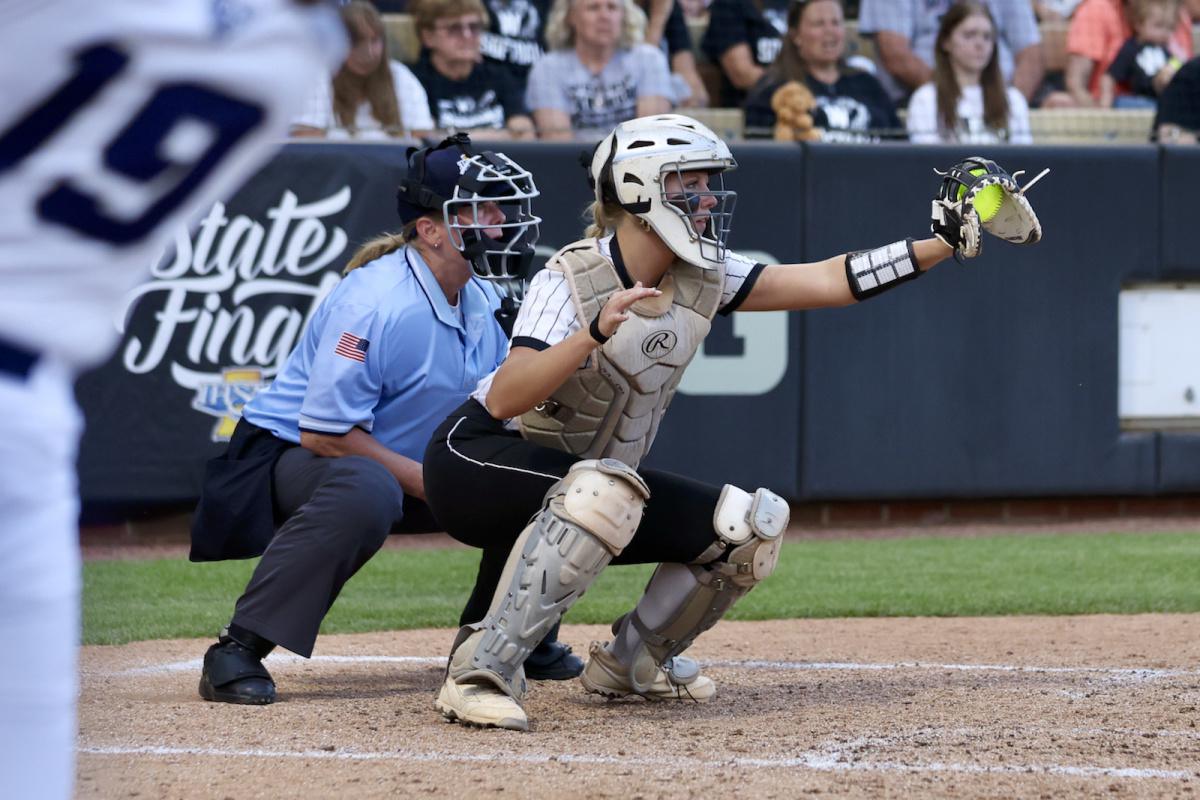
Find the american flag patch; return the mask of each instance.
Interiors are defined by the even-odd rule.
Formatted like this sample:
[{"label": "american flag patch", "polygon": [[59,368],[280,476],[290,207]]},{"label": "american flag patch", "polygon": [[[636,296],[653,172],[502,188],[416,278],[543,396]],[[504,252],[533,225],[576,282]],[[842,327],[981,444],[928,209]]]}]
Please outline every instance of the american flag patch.
[{"label": "american flag patch", "polygon": [[335,348],[335,354],[360,362],[365,362],[366,353],[369,346],[369,341],[344,331],[341,335]]}]

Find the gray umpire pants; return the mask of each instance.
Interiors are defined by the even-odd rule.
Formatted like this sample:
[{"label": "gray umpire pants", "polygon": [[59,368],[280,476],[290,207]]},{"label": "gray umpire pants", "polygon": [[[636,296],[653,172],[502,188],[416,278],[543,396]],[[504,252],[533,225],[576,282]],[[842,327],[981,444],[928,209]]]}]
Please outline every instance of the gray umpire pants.
[{"label": "gray umpire pants", "polygon": [[274,468],[273,483],[276,510],[285,521],[280,525],[235,608],[234,623],[301,656],[310,657],[321,622],[347,581],[380,549],[394,525],[401,523],[405,496],[396,478],[378,462],[359,456],[332,458],[319,457],[303,447],[292,447],[282,454]]}]

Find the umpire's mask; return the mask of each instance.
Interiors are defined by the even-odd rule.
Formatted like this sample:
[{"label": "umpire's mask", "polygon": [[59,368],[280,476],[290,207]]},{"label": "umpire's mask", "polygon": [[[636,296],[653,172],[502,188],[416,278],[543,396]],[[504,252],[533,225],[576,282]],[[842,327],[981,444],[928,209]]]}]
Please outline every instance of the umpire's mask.
[{"label": "umpire's mask", "polygon": [[[534,254],[541,218],[533,214],[531,202],[539,194],[531,174],[502,153],[473,152],[468,135],[460,132],[433,147],[408,150],[408,174],[400,183],[397,193],[397,212],[404,225],[440,208],[452,245],[464,254],[478,277],[503,283],[508,292],[518,290]],[[497,224],[484,223],[480,217],[480,207],[487,202],[495,202],[504,214],[504,220]],[[490,228],[500,228],[500,236],[493,238],[485,232]]]}]

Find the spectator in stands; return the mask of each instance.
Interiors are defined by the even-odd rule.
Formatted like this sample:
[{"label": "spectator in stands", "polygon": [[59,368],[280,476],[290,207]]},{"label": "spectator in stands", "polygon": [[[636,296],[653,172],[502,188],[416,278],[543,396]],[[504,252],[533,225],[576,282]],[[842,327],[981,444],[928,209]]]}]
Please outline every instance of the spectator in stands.
[{"label": "spectator in stands", "polygon": [[570,139],[579,131],[596,131],[611,127],[627,119],[670,111],[672,91],[667,60],[660,50],[643,42],[645,16],[632,0],[555,0],[547,25],[546,39],[549,50],[531,69],[526,94],[526,104],[531,110],[540,137],[550,139]]},{"label": "spectator in stands", "polygon": [[[880,69],[880,78],[895,101],[900,102],[918,87],[932,81],[935,58],[934,44],[940,20],[954,4],[954,0],[862,0],[859,22],[860,33],[874,38]],[[1004,80],[1017,88],[1028,101],[1032,99],[1042,82],[1045,72],[1039,29],[1029,0],[984,0],[991,16],[996,22],[996,42],[1000,67]]]},{"label": "spectator in stands", "polygon": [[709,99],[707,90],[699,75],[692,49],[692,39],[685,20],[682,4],[673,0],[635,0],[646,15],[647,21],[644,40],[647,44],[663,48],[668,58],[675,95],[672,99],[675,106],[690,107],[707,107]]},{"label": "spectator in stands", "polygon": [[720,66],[722,75],[720,105],[724,107],[739,107],[744,105],[746,93],[760,81],[779,54],[787,27],[789,0],[713,0],[710,9],[709,23],[702,41],[702,48],[710,60]]},{"label": "spectator in stands", "polygon": [[1189,61],[1181,67],[1161,94],[1154,129],[1158,141],[1165,143],[1185,143],[1196,144],[1200,135],[1200,56]]},{"label": "spectator in stands", "polygon": [[534,126],[523,101],[523,90],[504,68],[482,60],[480,53],[480,34],[486,26],[487,12],[480,0],[422,0],[416,9],[415,22],[423,47],[422,55],[413,70],[425,89],[435,126],[443,130],[468,130],[477,138],[534,138]]},{"label": "spectator in stands", "polygon": [[[1078,106],[1088,107],[1097,105],[1100,98],[1100,79],[1112,63],[1122,46],[1134,34],[1126,13],[1126,0],[1083,0],[1072,18],[1068,31],[1065,82],[1066,88]],[[1167,46],[1170,55],[1183,62],[1192,56],[1191,22],[1187,12],[1181,9],[1178,24]]]},{"label": "spectator in stands", "polygon": [[[1166,86],[1183,63],[1171,55],[1167,48],[1178,20],[1179,0],[1132,0],[1128,8],[1128,18],[1136,32],[1122,46],[1111,64],[1100,79],[1100,107],[1155,108],[1158,95]],[[1118,88],[1125,90],[1129,94],[1117,95]]]},{"label": "spectator in stands", "polygon": [[315,89],[300,116],[293,120],[291,135],[300,137],[363,138],[383,138],[408,135],[415,137],[426,135],[434,128],[424,89],[408,68],[388,57],[385,32],[381,17],[373,5],[365,0],[354,0],[341,8],[341,15],[351,38],[351,49],[343,65],[330,81],[323,81]]},{"label": "spectator in stands", "polygon": [[823,130],[822,139],[826,141],[869,141],[897,133],[901,127],[892,101],[877,78],[872,74],[846,66],[846,36],[842,0],[809,0],[805,2],[793,2],[789,10],[787,32],[779,55],[764,77],[751,92],[746,103],[746,124],[748,128],[771,128],[776,120],[771,105],[772,96],[781,85],[790,81],[801,81],[812,91],[817,104],[811,113],[815,127]]},{"label": "spectator in stands", "polygon": [[1006,142],[1017,144],[1031,144],[1028,109],[1024,96],[1012,86],[1006,87],[1000,69],[995,24],[986,4],[977,0],[965,0],[954,5],[942,18],[935,42],[935,63],[932,82],[922,86],[913,94],[908,109],[907,124],[911,141],[918,143],[943,143],[988,144]]},{"label": "spectator in stands", "polygon": [[1032,4],[1037,20],[1041,23],[1050,23],[1061,22],[1069,19],[1081,0],[1033,0]]},{"label": "spectator in stands", "polygon": [[481,49],[485,59],[505,68],[523,90],[532,66],[545,52],[545,31],[551,0],[483,0],[490,15],[490,28],[481,35]]},{"label": "spectator in stands", "polygon": [[678,0],[678,3],[681,7],[686,20],[699,20],[707,18],[708,14],[709,0]]}]

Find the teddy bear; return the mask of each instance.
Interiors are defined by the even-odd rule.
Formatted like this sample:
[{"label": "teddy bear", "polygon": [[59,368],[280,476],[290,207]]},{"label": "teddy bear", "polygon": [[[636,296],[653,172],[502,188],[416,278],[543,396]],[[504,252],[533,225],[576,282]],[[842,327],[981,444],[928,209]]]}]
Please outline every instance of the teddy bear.
[{"label": "teddy bear", "polygon": [[815,97],[806,85],[798,81],[790,81],[783,84],[773,93],[770,104],[776,115],[777,120],[773,133],[774,139],[780,141],[816,141],[821,139],[822,131],[814,126],[814,122],[811,112],[816,105]]}]

